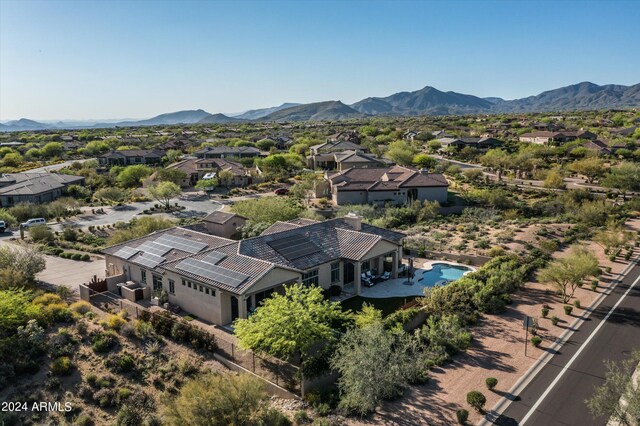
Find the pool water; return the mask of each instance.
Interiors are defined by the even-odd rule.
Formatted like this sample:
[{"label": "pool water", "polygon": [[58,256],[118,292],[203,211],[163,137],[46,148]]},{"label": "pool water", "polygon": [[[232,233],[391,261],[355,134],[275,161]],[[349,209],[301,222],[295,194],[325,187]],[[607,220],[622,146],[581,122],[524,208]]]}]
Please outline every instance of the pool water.
[{"label": "pool water", "polygon": [[427,271],[422,274],[418,270],[418,274],[414,277],[414,280],[420,280],[417,282],[425,286],[432,287],[438,283],[441,284],[445,284],[445,282],[453,281],[459,279],[467,272],[473,269],[464,266],[452,265],[441,263],[434,263],[431,270]]}]

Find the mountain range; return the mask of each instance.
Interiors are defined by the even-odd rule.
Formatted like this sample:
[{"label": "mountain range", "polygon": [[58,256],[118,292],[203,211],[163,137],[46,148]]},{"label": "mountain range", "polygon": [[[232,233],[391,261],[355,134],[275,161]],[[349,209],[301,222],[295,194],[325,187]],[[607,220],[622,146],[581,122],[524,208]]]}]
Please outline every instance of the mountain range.
[{"label": "mountain range", "polygon": [[100,128],[205,123],[209,124],[232,123],[239,123],[251,121],[303,121],[338,120],[376,116],[460,115],[469,114],[513,113],[608,109],[640,107],[640,83],[631,86],[615,85],[599,85],[588,82],[584,82],[544,92],[537,95],[519,99],[507,100],[497,97],[480,98],[476,96],[449,91],[445,92],[429,86],[413,92],[399,92],[386,97],[369,97],[348,106],[340,101],[329,101],[306,104],[285,103],[276,107],[251,110],[232,116],[219,113],[212,114],[200,109],[162,114],[152,118],[138,121],[105,122],[81,126],[63,122],[52,124],[38,122],[24,118],[0,124],[1,132],[53,129]]}]

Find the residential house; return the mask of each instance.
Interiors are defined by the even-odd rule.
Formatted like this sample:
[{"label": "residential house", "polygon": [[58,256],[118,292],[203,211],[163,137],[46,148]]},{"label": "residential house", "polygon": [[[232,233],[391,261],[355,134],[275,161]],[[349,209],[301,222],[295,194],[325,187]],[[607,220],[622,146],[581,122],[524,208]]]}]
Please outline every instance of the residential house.
[{"label": "residential house", "polygon": [[[365,273],[379,275],[386,271],[392,278],[396,278],[402,254],[403,234],[362,223],[362,217],[349,215],[321,222],[311,221],[278,222],[257,237],[235,241],[184,228],[171,228],[104,249],[107,276],[119,278],[121,284],[109,284],[109,291],[134,300],[150,296],[152,288],[155,294],[166,291],[169,303],[216,325],[228,325],[238,318],[245,318],[261,305],[262,301],[274,292],[282,293],[286,285],[300,282],[305,285],[317,285],[325,289],[336,286],[359,295]],[[131,289],[138,287],[143,291],[137,293]]]},{"label": "residential house", "polygon": [[454,138],[455,136],[449,133],[444,130],[439,130],[441,131],[436,131],[432,132],[432,134],[436,139],[447,138]]},{"label": "residential house", "polygon": [[599,155],[608,155],[612,154],[612,148],[604,142],[598,139],[591,141],[587,141],[581,145],[590,150],[596,151]]},{"label": "residential house", "polygon": [[358,132],[354,130],[350,130],[348,131],[341,131],[331,135],[327,138],[327,142],[351,142],[359,145],[360,140],[360,136]]},{"label": "residential house", "polygon": [[397,205],[406,204],[416,200],[423,201],[428,200],[446,203],[448,195],[448,182],[442,174],[429,173],[426,169],[418,170],[397,165],[391,167],[360,169],[354,168],[334,173],[325,173],[325,180],[316,186],[316,198],[326,197],[331,199],[335,205],[358,204],[367,204],[384,205],[388,203]]},{"label": "residential house", "polygon": [[52,173],[16,173],[14,174],[4,174],[0,176],[0,207],[10,207],[21,202],[36,203],[40,203],[51,202],[63,195],[67,187],[71,185],[82,185],[84,181],[84,177],[71,175]]},{"label": "residential house", "polygon": [[494,148],[501,146],[503,142],[492,137],[463,137],[461,138],[441,138],[436,140],[442,145],[442,148],[452,147],[457,150],[467,147],[483,150]]},{"label": "residential house", "polygon": [[[307,158],[307,163],[310,168],[316,169],[333,170],[337,169],[336,153],[340,156],[346,152],[361,154],[366,154],[369,150],[359,144],[347,141],[330,141],[316,145],[310,147],[310,154]],[[364,158],[362,162],[368,162]]]},{"label": "residential house", "polygon": [[267,156],[268,152],[262,151],[255,147],[245,146],[232,147],[226,146],[217,146],[213,147],[206,147],[198,150],[193,154],[198,158],[248,158],[262,156]]},{"label": "residential house", "polygon": [[415,138],[421,133],[418,131],[409,130],[403,133],[403,139],[411,142],[415,140]]},{"label": "residential house", "polygon": [[143,164],[150,165],[155,165],[160,164],[166,153],[165,151],[157,150],[144,150],[122,150],[112,151],[99,156],[98,161],[101,166],[123,166]]},{"label": "residential house", "polygon": [[184,188],[193,186],[206,175],[211,173],[218,174],[223,171],[232,172],[233,178],[229,185],[235,187],[242,187],[250,185],[259,181],[260,171],[256,168],[245,168],[242,164],[222,158],[187,158],[167,166],[168,169],[176,169],[185,172],[186,176],[184,180],[179,185]]},{"label": "residential house", "polygon": [[519,141],[537,144],[560,144],[580,139],[596,140],[597,135],[591,132],[580,129],[579,131],[564,131],[560,132],[544,131],[525,133],[519,136]]}]

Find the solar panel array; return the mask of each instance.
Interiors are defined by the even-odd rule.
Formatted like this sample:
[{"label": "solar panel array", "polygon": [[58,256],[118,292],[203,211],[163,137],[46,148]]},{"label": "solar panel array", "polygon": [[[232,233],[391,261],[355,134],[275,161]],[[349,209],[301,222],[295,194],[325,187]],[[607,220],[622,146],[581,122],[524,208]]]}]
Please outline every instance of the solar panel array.
[{"label": "solar panel array", "polygon": [[196,241],[192,241],[188,239],[172,235],[166,234],[155,240],[155,242],[164,245],[186,252],[193,254],[197,253],[207,247],[207,244],[200,242]]},{"label": "solar panel array", "polygon": [[216,264],[227,257],[227,255],[216,251],[212,251],[203,258],[202,261],[208,263],[212,264]]},{"label": "solar panel array", "polygon": [[266,243],[288,260],[293,260],[319,252],[322,250],[317,245],[302,234],[296,234]]},{"label": "solar panel array", "polygon": [[114,253],[113,255],[127,260],[135,255],[139,251],[137,248],[133,248],[128,246],[124,246]]},{"label": "solar panel array", "polygon": [[148,241],[139,246],[137,249],[146,253],[150,253],[157,256],[163,256],[173,249],[169,246],[158,243],[154,241]]},{"label": "solar panel array", "polygon": [[160,256],[155,255],[150,253],[143,253],[133,261],[137,263],[152,269],[154,268],[165,260],[165,258]]},{"label": "solar panel array", "polygon": [[187,258],[176,265],[176,268],[217,282],[223,284],[236,288],[239,286],[249,278],[249,276],[235,271],[196,259]]}]

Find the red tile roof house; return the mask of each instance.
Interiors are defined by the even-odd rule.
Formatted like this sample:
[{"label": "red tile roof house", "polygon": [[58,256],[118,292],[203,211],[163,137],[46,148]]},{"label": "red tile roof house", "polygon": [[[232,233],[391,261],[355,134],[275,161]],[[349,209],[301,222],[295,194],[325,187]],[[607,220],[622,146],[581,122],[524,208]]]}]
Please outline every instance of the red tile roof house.
[{"label": "red tile roof house", "polygon": [[335,285],[352,294],[360,294],[363,273],[370,271],[380,274],[387,272],[396,279],[401,258],[404,234],[362,223],[362,217],[351,214],[345,217],[318,222],[311,220],[295,220],[288,222],[277,222],[257,237],[235,241],[180,227],[164,230],[104,249],[108,291],[132,301],[148,299],[164,290],[168,296],[169,303],[216,325],[227,325],[237,318],[246,318],[267,297],[274,292],[282,293],[285,285],[300,282],[307,285],[318,285],[326,290]]},{"label": "red tile roof house", "polygon": [[332,174],[328,172],[325,176],[324,185],[320,185],[316,190],[316,197],[330,197],[335,205],[360,204],[371,204],[380,205],[391,204],[402,205],[416,200],[423,201],[428,200],[443,203],[447,202],[448,192],[448,182],[442,174],[429,173],[426,169],[418,170],[401,166],[360,169],[353,168]]}]

